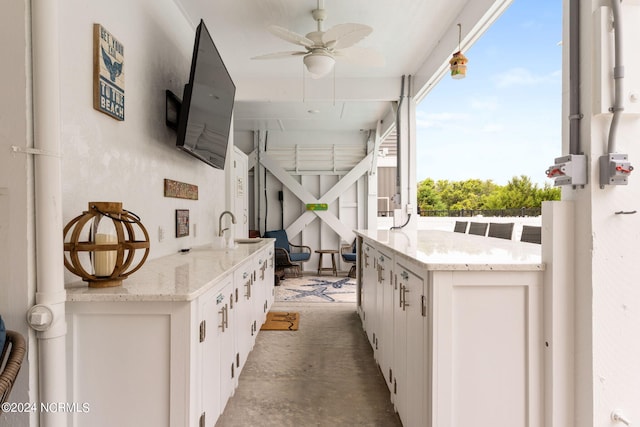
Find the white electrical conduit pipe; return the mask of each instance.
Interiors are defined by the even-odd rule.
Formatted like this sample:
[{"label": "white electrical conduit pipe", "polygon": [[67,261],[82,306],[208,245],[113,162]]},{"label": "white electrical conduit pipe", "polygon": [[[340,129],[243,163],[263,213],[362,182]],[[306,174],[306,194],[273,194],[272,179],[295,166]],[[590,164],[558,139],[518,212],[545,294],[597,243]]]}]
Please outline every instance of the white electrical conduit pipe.
[{"label": "white electrical conduit pipe", "polygon": [[608,142],[608,153],[616,153],[616,136],[620,115],[624,111],[623,98],[623,82],[624,76],[623,53],[623,38],[620,0],[611,0],[614,24],[614,76],[614,104],[611,110],[613,114],[612,120],[610,126]]},{"label": "white electrical conduit pipe", "polygon": [[[36,275],[37,279],[36,306],[29,311],[27,319],[32,327],[37,330],[39,367],[38,374],[39,401],[44,404],[67,403],[65,337],[66,333],[65,310],[66,293],[64,288],[61,180],[61,161],[59,156],[36,155],[34,163],[36,230]],[[51,153],[60,153],[60,113],[59,28],[58,14],[60,0],[33,0],[31,4],[32,19],[31,23],[32,37],[34,148]],[[66,426],[67,415],[64,411],[56,412],[39,411],[40,425],[50,427]]]}]

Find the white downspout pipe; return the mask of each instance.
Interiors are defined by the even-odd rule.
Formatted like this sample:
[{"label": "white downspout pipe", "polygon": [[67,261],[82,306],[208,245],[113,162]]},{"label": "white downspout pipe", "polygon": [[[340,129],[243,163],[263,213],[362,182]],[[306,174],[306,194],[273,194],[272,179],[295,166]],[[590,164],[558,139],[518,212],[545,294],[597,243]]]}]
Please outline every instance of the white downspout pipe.
[{"label": "white downspout pipe", "polygon": [[[64,288],[63,253],[63,239],[61,181],[60,138],[60,110],[59,31],[58,10],[61,3],[57,0],[32,0],[33,107],[34,122],[36,243],[36,273],[37,277],[36,306],[29,310],[28,321],[37,332],[38,346],[38,387],[40,404],[67,403],[65,338],[66,334],[65,308],[66,292]],[[40,411],[40,425],[48,427],[66,426],[67,414],[62,411]]]}]

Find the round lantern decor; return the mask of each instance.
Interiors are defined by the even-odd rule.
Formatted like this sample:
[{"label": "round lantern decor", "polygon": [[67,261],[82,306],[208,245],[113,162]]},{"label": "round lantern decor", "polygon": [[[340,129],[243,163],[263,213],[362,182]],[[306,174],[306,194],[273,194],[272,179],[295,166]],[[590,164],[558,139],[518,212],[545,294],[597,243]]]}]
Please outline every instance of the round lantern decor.
[{"label": "round lantern decor", "polygon": [[[87,281],[89,287],[98,288],[120,286],[123,280],[136,271],[144,264],[149,253],[150,243],[149,236],[138,216],[131,212],[123,209],[121,202],[89,202],[88,210],[70,221],[64,228],[64,264],[67,269]],[[87,240],[80,240],[86,229]],[[138,237],[143,237],[143,240],[136,240],[136,232]]]}]

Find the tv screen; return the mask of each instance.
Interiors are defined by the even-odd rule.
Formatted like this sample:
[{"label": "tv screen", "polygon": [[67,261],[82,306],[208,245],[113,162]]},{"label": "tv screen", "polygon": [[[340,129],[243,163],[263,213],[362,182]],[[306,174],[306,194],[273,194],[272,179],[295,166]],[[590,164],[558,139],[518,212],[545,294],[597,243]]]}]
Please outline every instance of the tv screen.
[{"label": "tv screen", "polygon": [[184,89],[183,98],[178,120],[177,137],[177,147],[218,169],[224,169],[225,161],[230,130],[235,93],[235,86],[202,19],[196,32],[189,82]]}]

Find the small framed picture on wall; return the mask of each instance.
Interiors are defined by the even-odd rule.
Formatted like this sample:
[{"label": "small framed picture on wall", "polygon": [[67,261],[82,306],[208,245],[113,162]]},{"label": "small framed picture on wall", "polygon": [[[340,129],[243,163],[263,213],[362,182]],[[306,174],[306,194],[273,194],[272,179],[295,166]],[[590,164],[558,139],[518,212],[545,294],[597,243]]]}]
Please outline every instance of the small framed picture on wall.
[{"label": "small framed picture on wall", "polygon": [[176,212],[176,238],[184,237],[189,235],[189,210],[177,209]]}]

